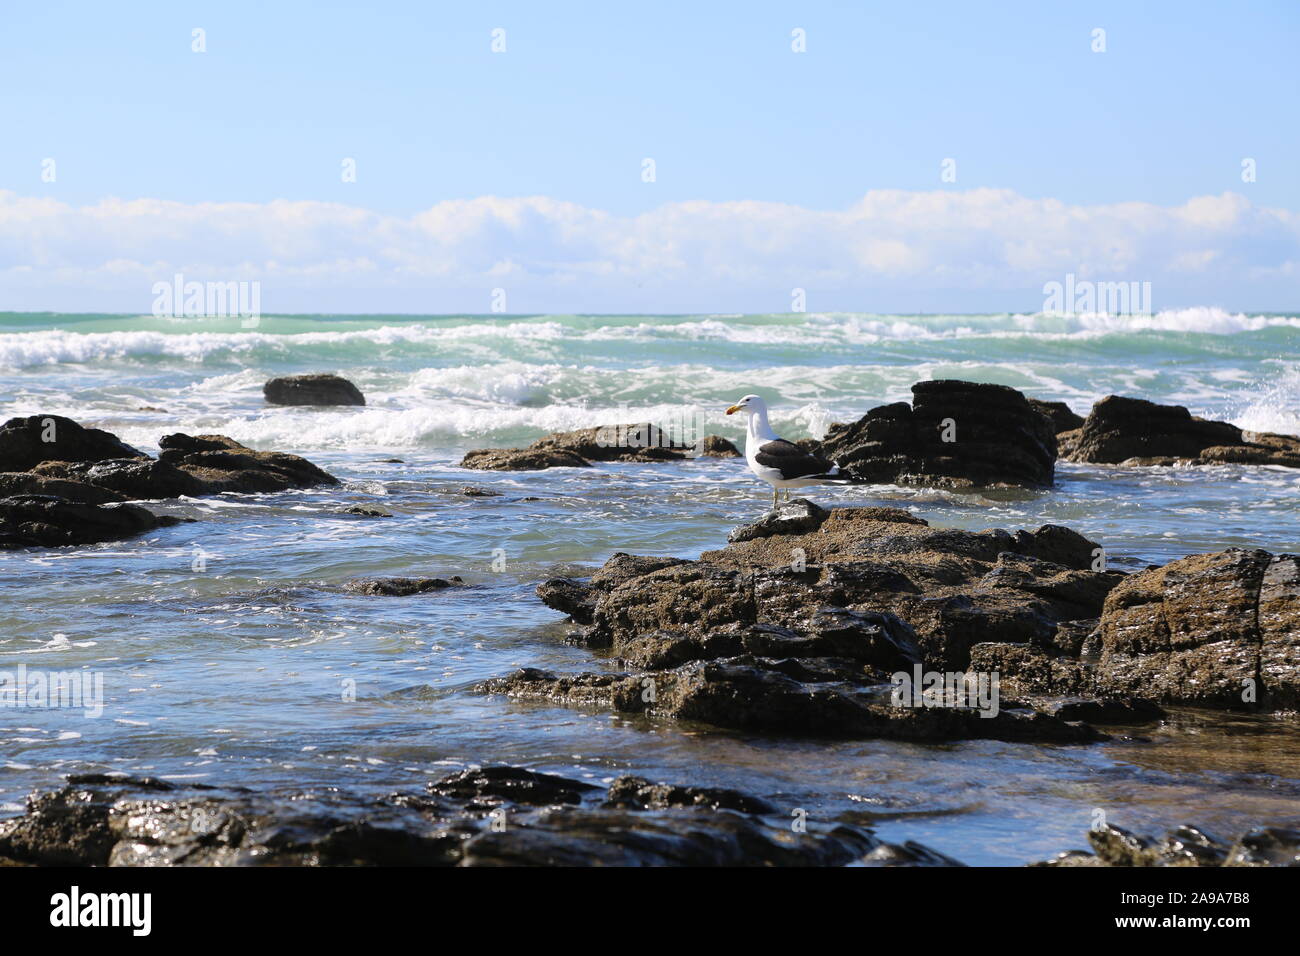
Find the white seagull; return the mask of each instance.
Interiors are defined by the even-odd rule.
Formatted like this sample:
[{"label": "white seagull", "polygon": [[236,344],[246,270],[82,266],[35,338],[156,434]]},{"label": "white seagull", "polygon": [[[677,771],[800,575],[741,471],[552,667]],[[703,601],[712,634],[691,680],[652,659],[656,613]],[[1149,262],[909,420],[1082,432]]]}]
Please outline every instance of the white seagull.
[{"label": "white seagull", "polygon": [[774,493],[773,508],[778,506],[780,490],[793,488],[825,483],[838,484],[854,484],[854,479],[841,473],[836,463],[810,453],[801,447],[776,435],[769,423],[767,405],[761,397],[752,394],[744,397],[725,411],[727,415],[743,411],[747,416],[745,456],[750,469],[758,478],[772,485]]}]

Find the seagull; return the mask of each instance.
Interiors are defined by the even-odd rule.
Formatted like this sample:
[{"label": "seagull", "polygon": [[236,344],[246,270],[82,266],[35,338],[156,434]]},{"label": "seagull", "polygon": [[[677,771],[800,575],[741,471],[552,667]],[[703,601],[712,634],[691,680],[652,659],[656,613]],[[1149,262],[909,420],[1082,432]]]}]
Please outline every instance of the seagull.
[{"label": "seagull", "polygon": [[777,508],[780,490],[793,488],[825,483],[838,484],[855,483],[852,478],[840,472],[838,465],[777,436],[769,424],[767,404],[760,396],[751,394],[744,397],[725,410],[727,415],[743,411],[747,416],[746,443],[745,456],[750,469],[758,478],[772,485],[774,493],[773,508]]}]

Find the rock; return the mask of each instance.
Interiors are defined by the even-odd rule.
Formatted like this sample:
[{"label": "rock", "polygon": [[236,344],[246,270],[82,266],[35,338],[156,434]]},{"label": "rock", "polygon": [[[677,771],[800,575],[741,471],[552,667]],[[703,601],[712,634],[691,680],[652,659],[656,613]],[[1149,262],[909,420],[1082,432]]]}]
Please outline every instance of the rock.
[{"label": "rock", "polygon": [[379,509],[363,506],[351,506],[341,510],[341,513],[356,515],[362,517],[387,518],[393,518],[392,514]]},{"label": "rock", "polygon": [[480,449],[467,452],[460,463],[463,468],[482,470],[506,470],[510,471],[541,470],[556,467],[591,467],[588,461],[572,451],[555,449],[547,450],[521,449]]},{"label": "rock", "polygon": [[52,496],[34,495],[20,495],[0,499],[0,548],[48,547],[97,543],[124,539],[180,523],[182,519],[168,516],[159,516],[141,507],[130,504],[94,505]]},{"label": "rock", "polygon": [[646,675],[588,673],[562,676],[529,668],[479,684],[478,692],[571,705],[596,705],[622,712],[695,721],[729,729],[786,736],[837,739],[869,738],[933,742],[968,739],[1081,743],[1107,739],[1092,728],[1038,712],[1001,711],[989,718],[970,707],[897,707],[878,700],[880,694],[838,683],[802,681],[783,674],[768,661],[744,656],[696,662]]},{"label": "rock", "polygon": [[1192,416],[1185,407],[1162,405],[1139,399],[1109,396],[1096,403],[1082,426],[1061,436],[1061,456],[1071,461],[1107,464],[1161,465],[1231,463],[1279,465],[1300,468],[1300,438],[1270,434],[1247,435],[1235,425]]},{"label": "rock", "polygon": [[1128,576],[1106,596],[1096,631],[1097,660],[1083,654],[1088,642],[982,643],[971,650],[972,667],[999,671],[1004,689],[1011,693],[1147,699],[1163,703],[1217,708],[1283,710],[1300,707],[1300,557],[1246,549],[1230,549],[1212,554],[1196,555]]},{"label": "rock", "polygon": [[1057,447],[1053,426],[1019,391],[1003,386],[947,380],[920,382],[912,387],[913,404],[897,403],[876,408],[854,424],[832,424],[818,450],[820,454],[836,461],[844,472],[863,481],[965,488],[995,486],[1050,487],[1053,482]]},{"label": "rock", "polygon": [[302,457],[286,453],[253,450],[225,436],[217,435],[190,436],[178,433],[164,436],[160,439],[160,460],[197,480],[198,484],[196,494],[217,494],[227,492],[266,493],[324,485],[337,485],[339,480]]},{"label": "rock", "polygon": [[730,441],[720,436],[714,435],[709,435],[701,439],[697,446],[697,452],[701,457],[734,458],[743,457],[742,452]]},{"label": "rock", "polygon": [[1028,402],[1033,409],[1048,418],[1055,434],[1079,428],[1084,424],[1085,419],[1076,413],[1064,402],[1059,401],[1053,402],[1029,398]]},{"label": "rock", "polygon": [[1206,555],[1196,555],[1131,576],[1108,597],[1100,622],[1101,658],[1096,667],[1098,684],[1116,692],[1142,694],[1164,702],[1236,708],[1252,703],[1279,709],[1300,706],[1300,559],[1292,555],[1275,556],[1263,550],[1233,549]]},{"label": "rock", "polygon": [[[524,449],[481,449],[468,452],[460,463],[462,467],[484,470],[539,470],[552,467],[585,467],[594,462],[644,462],[679,461],[690,457],[692,451],[690,447],[672,439],[668,432],[651,423],[593,427],[564,432],[552,433],[537,440]],[[711,435],[716,440],[710,445],[719,456],[725,454],[724,440]]]},{"label": "rock", "polygon": [[335,374],[322,373],[278,377],[270,380],[263,385],[264,396],[267,402],[278,405],[311,405],[320,406],[353,405],[364,406],[366,402],[361,392],[353,383]]},{"label": "rock", "polygon": [[1112,824],[1104,824],[1088,832],[1088,839],[1096,855],[1077,850],[1064,852],[1051,860],[1031,865],[1038,866],[1208,867],[1229,866],[1300,866],[1300,830],[1277,827],[1264,827],[1250,831],[1230,845],[1217,837],[1195,826],[1179,826],[1158,840],[1137,835]]},{"label": "rock", "polygon": [[728,541],[734,543],[777,534],[799,534],[816,530],[831,513],[806,499],[798,498],[781,504],[758,521],[735,529],[728,535]]},{"label": "rock", "polygon": [[458,494],[468,497],[496,497],[503,496],[501,492],[490,489],[477,486],[463,486],[458,490]]},{"label": "rock", "polygon": [[1047,702],[1042,706],[1043,711],[1067,721],[1085,721],[1092,724],[1138,724],[1161,720],[1166,714],[1163,708],[1151,701],[1140,698],[1110,698],[1104,699],[1069,698]]},{"label": "rock", "polygon": [[110,459],[92,463],[46,462],[33,469],[31,473],[76,482],[115,493],[122,500],[152,500],[204,494],[204,482],[169,462],[147,458],[132,459]]},{"label": "rock", "polygon": [[[114,491],[80,481],[70,480],[29,472],[0,473],[0,497],[31,495],[60,497],[71,501],[89,504],[104,504],[128,500],[125,496]],[[50,463],[58,466],[64,463]]]},{"label": "rock", "polygon": [[570,615],[575,622],[590,625],[595,603],[595,595],[591,588],[570,578],[557,578],[545,581],[537,586],[536,593],[547,606]]},{"label": "rock", "polygon": [[84,427],[72,420],[58,415],[34,415],[29,417],[9,419],[0,429],[0,472],[25,472],[46,461],[78,462],[94,462],[112,459],[148,457],[141,452],[123,443],[115,436],[105,431]]},{"label": "rock", "polygon": [[458,575],[449,579],[435,578],[419,578],[397,577],[351,581],[344,584],[344,589],[356,593],[374,596],[407,596],[441,590],[464,583]]},{"label": "rock", "polygon": [[781,808],[759,798],[721,788],[658,784],[633,776],[621,777],[606,791],[591,784],[514,767],[498,766],[464,771],[430,782],[423,793],[395,793],[379,799],[363,798],[334,787],[311,790],[280,789],[265,792],[96,774],[70,777],[66,786],[30,797],[24,815],[0,822],[0,865],[95,866],[500,866],[504,865],[725,866],[896,865],[960,865],[919,843],[885,844],[864,827],[809,821],[807,832],[792,832]]}]

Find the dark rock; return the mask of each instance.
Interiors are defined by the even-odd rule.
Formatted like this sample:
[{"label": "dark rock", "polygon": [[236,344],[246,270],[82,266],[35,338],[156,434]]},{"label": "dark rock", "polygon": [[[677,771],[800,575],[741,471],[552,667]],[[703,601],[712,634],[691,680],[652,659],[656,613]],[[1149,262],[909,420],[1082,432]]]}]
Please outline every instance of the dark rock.
[{"label": "dark rock", "polygon": [[1156,840],[1138,835],[1112,824],[1104,824],[1089,831],[1088,837],[1096,856],[1079,850],[1067,851],[1048,861],[1030,865],[1039,866],[1207,867],[1230,866],[1300,866],[1300,830],[1277,827],[1265,827],[1248,832],[1231,845],[1197,827],[1184,825],[1170,831],[1164,838]]},{"label": "dark rock", "polygon": [[199,489],[196,494],[217,494],[226,492],[261,493],[279,492],[289,489],[338,484],[338,479],[301,457],[289,453],[253,450],[225,436],[217,435],[191,436],[179,433],[163,436],[160,440],[160,460],[197,480]]},{"label": "dark rock", "polygon": [[474,486],[464,486],[458,490],[458,494],[468,497],[500,497],[502,493],[491,489]]},{"label": "dark rock", "polygon": [[1054,433],[1058,434],[1082,427],[1085,421],[1084,417],[1077,414],[1064,402],[1052,402],[1029,398],[1028,401],[1031,406],[1050,421]]},{"label": "dark rock", "polygon": [[1041,709],[1046,712],[1067,721],[1086,721],[1092,724],[1133,724],[1161,720],[1165,715],[1163,708],[1151,701],[1138,698],[1109,698],[1103,699],[1067,698],[1046,704]]},{"label": "dark rock", "polygon": [[876,408],[854,424],[832,424],[820,446],[820,454],[836,461],[845,473],[866,482],[889,482],[959,488],[998,486],[1051,487],[1058,449],[1052,424],[1019,391],[1003,386],[941,380],[918,383],[912,387],[913,404],[897,403]]},{"label": "dark rock", "polygon": [[343,509],[341,513],[356,515],[362,517],[391,518],[393,515],[382,510],[365,506],[352,506]]},{"label": "dark rock", "polygon": [[417,578],[397,577],[349,581],[344,585],[344,589],[356,593],[373,596],[407,596],[441,590],[464,583],[458,575],[449,579],[435,578]]},{"label": "dark rock", "polygon": [[200,480],[170,462],[145,458],[128,459],[112,459],[91,463],[46,462],[32,470],[31,474],[51,477],[89,485],[115,493],[122,500],[152,500],[204,494],[204,485]]},{"label": "dark rock", "polygon": [[537,806],[582,803],[583,794],[597,791],[596,786],[547,774],[543,774],[511,766],[490,766],[482,768],[466,770],[427,785],[427,791],[467,802],[471,806],[494,806],[504,802]]},{"label": "dark rock", "polygon": [[741,451],[730,441],[720,436],[714,435],[709,435],[701,439],[697,446],[697,454],[704,457],[733,458],[743,457]]},{"label": "dark rock", "polygon": [[737,528],[729,534],[728,541],[733,543],[780,534],[801,534],[817,530],[829,515],[829,511],[806,499],[798,498],[782,503],[754,523]]},{"label": "dark rock", "polygon": [[351,382],[335,374],[322,373],[298,375],[274,378],[263,385],[264,398],[271,404],[284,405],[313,405],[318,406],[357,405],[362,406],[366,404],[364,397],[358,388]]},{"label": "dark rock", "polygon": [[[0,473],[0,497],[23,496],[27,495],[52,496],[87,504],[105,504],[127,500],[126,496],[111,490],[80,481],[69,480],[31,472]],[[47,463],[37,467],[45,468],[51,465],[60,466],[64,463]]]},{"label": "dark rock", "polygon": [[137,505],[127,504],[93,505],[52,496],[20,495],[0,500],[0,548],[41,547],[88,544],[119,540],[180,523],[182,519],[168,516],[159,516]]},{"label": "dark rock", "polygon": [[549,607],[570,615],[575,622],[583,624],[590,624],[595,602],[595,597],[590,587],[570,578],[558,578],[545,581],[538,585],[536,591],[539,598]]},{"label": "dark rock", "polygon": [[461,462],[461,467],[479,470],[508,470],[513,471],[540,470],[556,467],[590,467],[590,463],[579,455],[568,450],[500,449],[480,449],[467,452]]},{"label": "dark rock", "polygon": [[25,472],[46,461],[91,462],[121,458],[146,458],[143,453],[123,443],[115,436],[105,431],[84,427],[72,420],[58,415],[35,415],[24,418],[9,419],[0,429],[0,472]]},{"label": "dark rock", "polygon": [[1159,465],[1230,463],[1283,465],[1289,467],[1300,467],[1300,438],[1271,434],[1245,435],[1238,426],[1192,416],[1185,407],[1162,405],[1140,399],[1110,396],[1096,403],[1082,427],[1061,435],[1062,457],[1078,462]]},{"label": "dark rock", "polygon": [[25,815],[0,822],[0,865],[113,866],[493,866],[510,865],[725,866],[844,865],[860,860],[870,865],[956,865],[955,861],[918,844],[888,845],[862,827],[808,821],[808,832],[792,833],[780,810],[762,799],[727,789],[658,784],[636,777],[620,777],[607,792],[586,783],[513,767],[498,766],[460,772],[429,783],[425,793],[397,793],[378,800],[356,797],[336,788],[266,792],[98,775],[71,778],[64,788],[30,797]]}]

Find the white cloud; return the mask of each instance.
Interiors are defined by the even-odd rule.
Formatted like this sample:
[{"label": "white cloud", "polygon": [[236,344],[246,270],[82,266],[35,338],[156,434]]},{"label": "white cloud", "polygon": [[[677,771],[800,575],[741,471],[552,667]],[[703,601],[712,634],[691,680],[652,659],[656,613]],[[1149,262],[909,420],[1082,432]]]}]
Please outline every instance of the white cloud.
[{"label": "white cloud", "polygon": [[1210,302],[1244,308],[1297,308],[1300,214],[1257,206],[1239,194],[1195,197],[1174,208],[1134,202],[1087,206],[1023,197],[1007,189],[932,192],[872,191],[844,211],[824,211],[771,202],[676,202],[628,218],[545,197],[454,199],[405,218],[325,202],[211,203],[108,199],[82,207],[0,191],[0,309],[149,310],[152,284],[178,273],[202,281],[260,280],[264,311],[487,311],[491,289],[506,288],[511,311],[783,311],[794,286],[807,289],[809,309],[930,310],[1033,309],[1043,284],[1072,272],[1081,279],[1152,282],[1157,308]]}]

